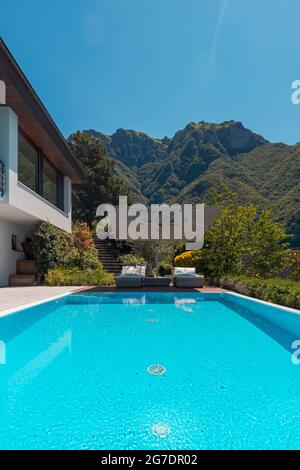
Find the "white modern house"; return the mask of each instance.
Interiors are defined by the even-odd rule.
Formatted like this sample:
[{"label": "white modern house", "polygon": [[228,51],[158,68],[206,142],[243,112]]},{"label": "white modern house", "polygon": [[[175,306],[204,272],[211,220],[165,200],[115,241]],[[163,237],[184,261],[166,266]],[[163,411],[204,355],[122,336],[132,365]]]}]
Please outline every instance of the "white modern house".
[{"label": "white modern house", "polygon": [[9,275],[16,273],[16,262],[24,258],[21,243],[29,239],[36,224],[42,221],[48,221],[57,227],[71,232],[71,190],[72,182],[79,182],[82,175],[82,170],[70,150],[64,138],[0,37],[0,286],[9,285]]}]

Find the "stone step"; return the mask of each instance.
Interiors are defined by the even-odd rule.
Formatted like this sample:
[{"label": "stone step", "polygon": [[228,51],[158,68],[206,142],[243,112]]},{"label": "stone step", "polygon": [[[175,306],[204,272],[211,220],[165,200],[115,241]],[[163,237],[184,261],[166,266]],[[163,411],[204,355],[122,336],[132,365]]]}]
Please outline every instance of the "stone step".
[{"label": "stone step", "polygon": [[98,253],[98,259],[102,264],[104,269],[109,273],[116,275],[120,274],[122,268],[121,264],[115,254],[111,250],[110,246],[107,242],[99,240],[94,234],[93,241]]},{"label": "stone step", "polygon": [[18,274],[14,275],[10,275],[9,278],[9,286],[13,287],[20,286],[33,286],[36,280],[35,275],[31,274]]},{"label": "stone step", "polygon": [[106,252],[104,252],[98,251],[99,254],[102,254],[100,255],[106,258],[110,258],[116,260],[116,257],[111,254],[109,254]]},{"label": "stone step", "polygon": [[121,271],[121,267],[117,266],[118,265],[108,264],[102,263],[103,266],[105,270],[113,269],[116,270]]},{"label": "stone step", "polygon": [[112,269],[112,268],[110,269],[109,268],[105,269],[106,272],[110,274],[114,274],[117,275],[121,273],[121,271],[117,269]]},{"label": "stone step", "polygon": [[121,264],[119,262],[112,260],[106,260],[102,258],[99,258],[101,262],[108,264],[113,264],[119,266],[117,267],[121,267]]},{"label": "stone step", "polygon": [[100,263],[103,265],[104,269],[108,270],[111,269],[120,270],[121,272],[122,267],[115,264],[110,263],[112,264]]},{"label": "stone step", "polygon": [[103,264],[103,268],[107,271],[109,272],[111,271],[118,272],[122,270],[115,266],[104,266]]},{"label": "stone step", "polygon": [[109,267],[104,267],[104,270],[109,273],[118,273],[122,270],[117,269],[119,268]]},{"label": "stone step", "polygon": [[115,262],[112,260],[106,260],[102,258],[99,258],[99,261],[103,264],[109,264],[107,265],[111,264],[115,265],[119,267],[121,267],[121,265],[119,263]]},{"label": "stone step", "polygon": [[27,260],[18,260],[17,263],[17,274],[20,275],[36,275],[37,273],[36,265],[35,261]]}]

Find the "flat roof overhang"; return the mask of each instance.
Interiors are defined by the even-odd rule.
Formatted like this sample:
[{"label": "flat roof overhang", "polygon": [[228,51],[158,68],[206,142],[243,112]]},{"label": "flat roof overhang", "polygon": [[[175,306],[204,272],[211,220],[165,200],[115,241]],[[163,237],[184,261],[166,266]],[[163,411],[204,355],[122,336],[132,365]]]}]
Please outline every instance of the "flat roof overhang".
[{"label": "flat roof overhang", "polygon": [[19,125],[22,129],[64,175],[69,176],[73,182],[78,183],[84,176],[83,170],[71,151],[65,139],[27,79],[0,36],[0,80],[4,81],[6,86],[6,106],[8,106],[18,115]]}]

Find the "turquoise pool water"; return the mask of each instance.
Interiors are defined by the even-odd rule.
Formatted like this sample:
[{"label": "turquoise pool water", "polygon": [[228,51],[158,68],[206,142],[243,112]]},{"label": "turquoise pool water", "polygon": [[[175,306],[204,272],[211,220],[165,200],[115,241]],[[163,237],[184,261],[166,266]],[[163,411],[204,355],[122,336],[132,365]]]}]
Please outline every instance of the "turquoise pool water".
[{"label": "turquoise pool water", "polygon": [[[296,314],[226,294],[168,293],[115,293],[109,294],[72,295],[0,319],[0,449],[290,449],[300,448],[300,367],[291,362],[292,344],[295,339],[300,339],[300,317]],[[164,374],[152,376],[151,371]],[[150,369],[151,365],[164,366]]]}]

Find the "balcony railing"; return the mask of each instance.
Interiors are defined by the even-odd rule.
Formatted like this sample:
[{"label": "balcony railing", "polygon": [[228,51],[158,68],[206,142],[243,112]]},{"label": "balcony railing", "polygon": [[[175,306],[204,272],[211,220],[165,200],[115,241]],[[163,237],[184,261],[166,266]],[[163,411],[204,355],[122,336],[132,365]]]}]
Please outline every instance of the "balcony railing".
[{"label": "balcony railing", "polygon": [[5,190],[5,169],[4,164],[0,159],[0,197],[3,197]]}]

